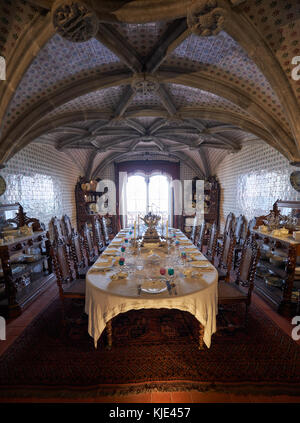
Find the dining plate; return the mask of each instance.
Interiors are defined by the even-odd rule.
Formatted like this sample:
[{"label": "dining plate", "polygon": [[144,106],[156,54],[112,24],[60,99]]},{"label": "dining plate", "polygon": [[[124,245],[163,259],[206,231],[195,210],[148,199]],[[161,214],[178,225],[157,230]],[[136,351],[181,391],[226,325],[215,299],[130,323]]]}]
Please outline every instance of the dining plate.
[{"label": "dining plate", "polygon": [[166,283],[160,280],[147,280],[149,281],[145,281],[141,286],[141,290],[144,292],[152,294],[157,294],[166,291],[167,289]]},{"label": "dining plate", "polygon": [[206,270],[211,269],[211,270],[214,268],[212,268],[210,263],[193,262],[192,263],[191,261],[191,265],[192,267],[203,268],[208,269]]}]

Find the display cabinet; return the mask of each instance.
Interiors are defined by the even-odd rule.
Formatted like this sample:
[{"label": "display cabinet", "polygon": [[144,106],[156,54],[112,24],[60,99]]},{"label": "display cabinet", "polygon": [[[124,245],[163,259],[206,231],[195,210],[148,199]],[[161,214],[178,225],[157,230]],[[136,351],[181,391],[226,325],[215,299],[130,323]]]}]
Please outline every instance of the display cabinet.
[{"label": "display cabinet", "polygon": [[[215,176],[204,180],[204,219],[208,224],[219,223],[219,209],[220,193],[220,189],[219,184]],[[188,237],[191,234],[196,213],[189,215],[184,215],[182,221],[182,230]],[[200,178],[194,177],[192,184],[192,196],[193,206],[196,210],[197,195],[196,190],[196,182]]]},{"label": "display cabinet", "polygon": [[[266,229],[266,226],[255,227],[252,232],[256,239],[260,242],[261,252],[256,274],[255,287],[256,292],[269,302],[280,314],[290,317],[300,312],[300,241],[294,239],[292,232],[298,229],[297,218],[294,222],[294,227],[291,227],[291,216],[297,216],[300,206],[300,202],[281,201],[277,201],[274,205],[273,209],[267,217],[271,216],[273,221],[281,222],[280,227]],[[271,221],[270,219],[261,219],[261,223]],[[289,217],[285,215],[285,210],[287,211],[290,209]],[[280,220],[276,219],[280,216]]]},{"label": "display cabinet", "polygon": [[[77,225],[77,230],[81,232],[86,222],[91,225],[95,216],[98,215],[102,217],[97,210],[97,202],[100,197],[105,193],[105,191],[101,192],[96,190],[99,179],[93,181],[87,182],[82,178],[76,183],[75,192],[76,207]],[[105,215],[107,223],[107,228],[110,236],[112,239],[117,232],[117,223],[116,216],[109,215]]]},{"label": "display cabinet", "polygon": [[[15,205],[0,205],[0,258],[1,262],[0,275],[0,314],[6,317],[15,317],[21,314],[25,307],[29,304],[42,292],[48,287],[50,282],[54,280],[49,252],[50,248],[49,241],[44,227],[36,218],[28,218],[21,205],[17,204]],[[14,212],[15,218],[5,218],[11,214],[7,212]]]}]

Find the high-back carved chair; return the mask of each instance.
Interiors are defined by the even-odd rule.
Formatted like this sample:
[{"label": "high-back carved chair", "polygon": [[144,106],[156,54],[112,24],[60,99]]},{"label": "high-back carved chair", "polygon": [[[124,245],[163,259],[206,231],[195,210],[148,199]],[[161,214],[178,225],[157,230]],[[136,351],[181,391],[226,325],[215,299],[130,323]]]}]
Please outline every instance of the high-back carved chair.
[{"label": "high-back carved chair", "polygon": [[92,265],[97,260],[98,256],[98,252],[93,239],[93,234],[89,227],[88,226],[86,222],[85,224],[82,231],[84,242],[85,253],[88,260],[88,265]]},{"label": "high-back carved chair", "polygon": [[104,244],[103,234],[101,228],[101,224],[99,219],[100,218],[96,216],[93,220],[92,222],[92,226],[93,232],[94,242],[98,250],[99,254],[101,254],[105,249],[106,248]]},{"label": "high-back carved chair", "polygon": [[66,325],[65,312],[65,298],[80,299],[85,299],[85,279],[78,279],[72,258],[68,250],[67,246],[63,240],[59,239],[58,241],[55,241],[51,247],[50,252],[52,259],[54,270],[56,275],[56,279],[59,290],[59,294],[62,301],[62,321],[64,326]]},{"label": "high-back carved chair", "polygon": [[236,242],[233,231],[224,234],[224,239],[222,247],[222,250],[218,266],[219,280],[220,280],[224,279],[227,283],[229,281],[233,258],[234,249]]},{"label": "high-back carved chair", "polygon": [[220,235],[217,241],[217,254],[220,255],[222,248],[225,236],[226,236],[226,234],[234,230],[235,226],[235,216],[231,211],[227,216],[226,218],[224,230],[223,235]]},{"label": "high-back carved chair", "polygon": [[236,219],[236,221],[234,230],[234,234],[236,241],[236,243],[234,251],[234,267],[236,268],[242,249],[242,247],[246,237],[246,220],[245,216],[241,215]]},{"label": "high-back carved chair", "polygon": [[73,230],[69,241],[74,264],[75,266],[76,271],[79,278],[85,278],[86,274],[89,269],[88,262],[88,258],[87,258],[84,246],[84,240],[82,236]]},{"label": "high-back carved chair", "polygon": [[245,216],[241,215],[236,219],[236,221],[234,231],[234,235],[236,239],[236,243],[239,244],[241,243],[242,239],[245,239],[246,224],[246,220]]},{"label": "high-back carved chair", "polygon": [[195,216],[193,222],[192,230],[191,233],[190,238],[193,243],[197,242],[196,241],[196,238],[198,238],[197,233],[197,232],[199,233],[197,224],[198,218],[199,217]]},{"label": "high-back carved chair", "polygon": [[202,252],[203,248],[205,232],[206,232],[206,223],[204,220],[201,225],[200,224],[198,239],[197,238],[197,243],[196,245],[198,249]]},{"label": "high-back carved chair", "polygon": [[62,228],[61,221],[55,216],[54,218],[53,216],[49,223],[49,234],[51,242],[57,242],[60,240],[65,240],[65,237]]},{"label": "high-back carved chair", "polygon": [[104,240],[105,246],[108,246],[110,242],[109,234],[108,231],[107,224],[106,220],[104,216],[102,216],[101,221],[103,234],[104,236]]},{"label": "high-back carved chair", "polygon": [[235,282],[230,282],[220,281],[218,287],[218,301],[220,306],[223,306],[227,304],[234,305],[244,303],[246,310],[244,326],[246,327],[248,322],[248,310],[251,303],[251,297],[254,286],[254,280],[257,264],[259,258],[260,252],[258,244],[252,237],[248,237],[243,246],[241,260],[238,268],[237,277]]},{"label": "high-back carved chair", "polygon": [[61,224],[64,235],[68,241],[71,238],[73,229],[71,223],[70,217],[69,216],[65,214],[62,218],[61,220]]},{"label": "high-back carved chair", "polygon": [[214,263],[216,252],[217,244],[218,228],[216,223],[214,223],[211,227],[209,231],[208,242],[207,247],[206,256],[213,265]]}]

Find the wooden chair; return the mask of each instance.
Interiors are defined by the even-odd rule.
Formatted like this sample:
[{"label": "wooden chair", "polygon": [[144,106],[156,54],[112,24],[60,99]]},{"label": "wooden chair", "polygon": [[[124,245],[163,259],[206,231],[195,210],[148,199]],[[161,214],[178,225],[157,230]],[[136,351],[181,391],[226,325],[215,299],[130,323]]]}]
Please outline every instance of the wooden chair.
[{"label": "wooden chair", "polygon": [[252,237],[248,237],[243,245],[241,261],[240,262],[235,282],[220,281],[218,285],[218,302],[220,306],[229,305],[234,305],[244,303],[246,308],[244,327],[247,327],[248,319],[248,310],[251,303],[251,297],[254,286],[254,280],[256,268],[260,253],[258,245],[256,241]]},{"label": "wooden chair", "polygon": [[94,242],[97,248],[99,254],[100,254],[105,250],[106,246],[104,245],[104,241],[102,232],[101,228],[101,224],[98,216],[95,216],[93,220],[92,221],[92,228],[93,232]]},{"label": "wooden chair", "polygon": [[197,232],[199,233],[197,224],[198,218],[199,217],[195,216],[193,221],[193,225],[190,237],[191,241],[195,244],[196,244],[196,238],[198,238],[197,236]]},{"label": "wooden chair", "polygon": [[199,233],[199,234],[196,247],[202,252],[203,248],[204,236],[205,236],[206,228],[206,223],[204,220],[200,226]]},{"label": "wooden chair", "polygon": [[234,268],[236,268],[238,263],[239,258],[242,250],[242,247],[246,237],[246,218],[242,215],[240,215],[236,220],[236,222],[234,230],[234,234],[236,241],[236,243],[234,251]]},{"label": "wooden chair", "polygon": [[88,260],[88,265],[92,265],[97,260],[98,256],[98,252],[96,246],[95,248],[95,243],[93,239],[93,235],[92,232],[88,226],[86,222],[83,227],[83,231],[84,247],[86,256]]},{"label": "wooden chair", "polygon": [[102,226],[102,230],[104,237],[104,242],[105,246],[108,246],[110,242],[110,241],[107,225],[106,220],[104,216],[102,216],[101,221]]},{"label": "wooden chair", "polygon": [[74,299],[85,299],[85,280],[77,278],[76,272],[72,258],[69,252],[66,243],[60,239],[52,244],[50,251],[52,259],[54,270],[56,275],[56,279],[59,290],[59,294],[62,301],[62,321],[64,326],[66,325],[65,310],[65,298]]},{"label": "wooden chair", "polygon": [[230,273],[232,265],[234,248],[236,243],[236,242],[233,231],[231,231],[225,234],[225,235],[219,262],[218,267],[219,280],[220,280],[224,279],[227,283],[229,281],[230,277]]},{"label": "wooden chair", "polygon": [[216,252],[217,244],[218,228],[216,223],[214,223],[211,227],[209,231],[208,243],[207,245],[206,256],[213,265],[214,263]]},{"label": "wooden chair", "polygon": [[65,240],[65,237],[62,228],[61,221],[55,216],[54,218],[53,216],[49,223],[49,234],[51,242],[57,242],[60,240]]},{"label": "wooden chair", "polygon": [[71,221],[68,215],[65,214],[62,218],[61,220],[61,224],[63,232],[64,235],[67,240],[71,239],[73,229],[71,223]]},{"label": "wooden chair", "polygon": [[221,253],[224,240],[224,236],[225,237],[227,233],[234,230],[235,226],[235,215],[231,212],[227,215],[226,220],[223,235],[219,236],[218,240],[217,241],[217,254],[220,255],[220,253]]},{"label": "wooden chair", "polygon": [[77,277],[81,278],[85,278],[86,276],[87,271],[89,270],[88,259],[85,252],[84,243],[82,236],[73,230],[69,241],[74,264],[77,275]]}]

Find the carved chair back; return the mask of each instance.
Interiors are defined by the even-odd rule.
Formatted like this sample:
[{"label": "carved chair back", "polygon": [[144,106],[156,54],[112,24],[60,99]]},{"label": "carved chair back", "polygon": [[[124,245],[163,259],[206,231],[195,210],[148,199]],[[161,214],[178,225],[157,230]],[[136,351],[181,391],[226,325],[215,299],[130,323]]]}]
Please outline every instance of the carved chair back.
[{"label": "carved chair back", "polygon": [[234,235],[236,239],[237,244],[239,244],[241,240],[245,238],[246,220],[245,216],[241,215],[236,219],[235,229],[234,230]]},{"label": "carved chair back", "polygon": [[232,265],[234,248],[236,243],[236,239],[235,239],[233,231],[231,231],[224,234],[224,238],[220,260],[219,265],[220,269],[225,270],[226,272],[226,279],[224,280],[228,281],[229,280],[231,267]]},{"label": "carved chair back", "polygon": [[61,221],[63,232],[67,240],[71,239],[73,229],[71,223],[71,221],[68,215],[65,214],[62,218]]},{"label": "carved chair back", "polygon": [[257,264],[259,258],[260,252],[259,246],[255,239],[251,237],[248,237],[245,242],[243,246],[241,259],[239,267],[237,273],[236,284],[243,286],[248,287],[248,303],[249,305],[251,300],[251,296],[254,286],[254,280]]},{"label": "carved chair back", "polygon": [[83,227],[83,231],[84,245],[86,253],[86,255],[88,258],[89,263],[90,265],[93,261],[94,262],[98,255],[96,250],[92,232],[88,226],[86,222],[85,225]]},{"label": "carved chair back", "polygon": [[233,230],[235,225],[235,216],[231,211],[227,216],[224,229],[224,234],[225,234]]},{"label": "carved chair back", "polygon": [[59,240],[63,240],[65,239],[62,228],[61,223],[61,221],[55,216],[54,218],[53,216],[49,223],[49,232],[50,240],[53,242],[58,242]]},{"label": "carved chair back", "polygon": [[198,239],[197,243],[197,247],[201,252],[203,248],[204,238],[206,230],[206,223],[204,220],[200,226]]},{"label": "carved chair back", "polygon": [[107,225],[106,218],[103,216],[102,215],[101,221],[102,225],[102,229],[104,237],[104,241],[106,246],[109,245],[110,241],[109,236]]},{"label": "carved chair back", "polygon": [[84,245],[84,241],[80,234],[76,233],[78,232],[73,231],[71,235],[70,241],[72,256],[73,254],[73,260],[75,264],[77,272],[77,273],[82,269],[84,269],[87,265],[87,258],[85,252]]},{"label": "carved chair back", "polygon": [[95,244],[99,252],[102,251],[102,250],[104,246],[103,233],[102,235],[101,225],[98,217],[95,217],[92,222],[93,234]]},{"label": "carved chair back", "polygon": [[209,231],[209,235],[207,249],[207,255],[210,259],[211,262],[214,263],[215,253],[216,255],[217,242],[218,232],[218,228],[216,223],[214,223],[211,227]]},{"label": "carved chair back", "polygon": [[56,277],[57,284],[59,288],[60,297],[64,297],[64,290],[75,280],[77,276],[72,258],[68,247],[65,242],[61,239],[57,240],[59,241],[54,241],[51,247],[50,252]]},{"label": "carved chair back", "polygon": [[197,230],[198,226],[197,225],[198,218],[199,217],[195,216],[193,221],[193,225],[190,238],[193,243],[197,242],[196,241]]}]

